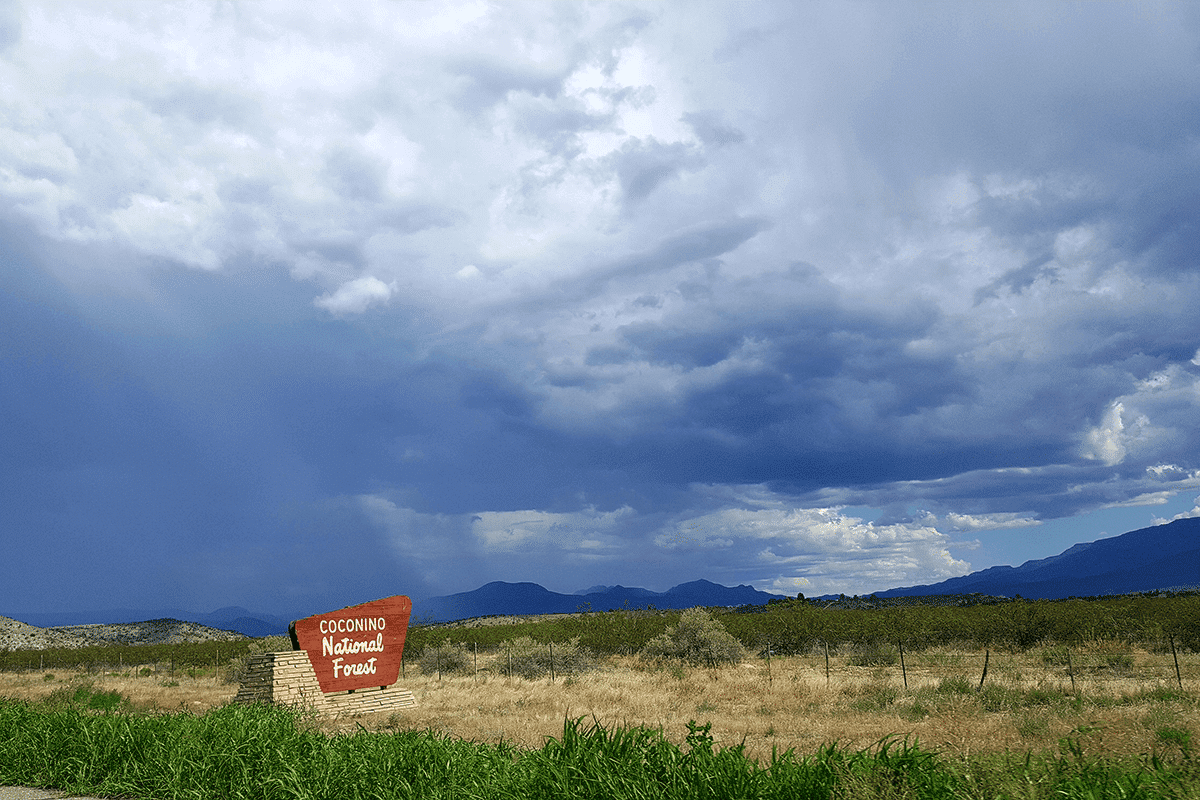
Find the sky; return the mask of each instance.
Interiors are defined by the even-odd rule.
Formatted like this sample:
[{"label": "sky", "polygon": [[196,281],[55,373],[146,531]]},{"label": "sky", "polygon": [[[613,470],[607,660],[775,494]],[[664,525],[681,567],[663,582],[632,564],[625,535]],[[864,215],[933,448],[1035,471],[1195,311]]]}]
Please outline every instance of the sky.
[{"label": "sky", "polygon": [[1200,512],[1200,5],[1181,3],[643,2],[63,3],[7,1],[0,18],[0,614],[161,607],[206,611],[231,605],[296,617],[399,593],[418,598],[470,590],[490,581],[532,581],[563,593],[605,583],[661,590],[698,578],[788,595],[865,594],[1057,554],[1070,546]]}]

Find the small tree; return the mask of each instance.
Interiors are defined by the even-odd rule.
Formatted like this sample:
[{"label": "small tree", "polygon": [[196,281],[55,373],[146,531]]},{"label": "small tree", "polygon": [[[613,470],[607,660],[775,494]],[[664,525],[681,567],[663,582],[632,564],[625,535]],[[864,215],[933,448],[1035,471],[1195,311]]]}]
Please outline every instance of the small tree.
[{"label": "small tree", "polygon": [[530,637],[524,636],[505,641],[492,662],[492,672],[502,674],[510,674],[531,680],[550,674],[552,666],[555,674],[573,676],[594,668],[596,659],[589,649],[580,645],[580,637],[573,637],[568,642],[554,643],[552,651],[549,643],[536,642]]},{"label": "small tree", "polygon": [[642,658],[655,660],[679,658],[694,664],[740,663],[745,657],[746,653],[741,643],[704,609],[694,608],[682,612],[678,626],[670,627],[662,634],[651,639],[642,650]]},{"label": "small tree", "polygon": [[423,674],[436,674],[440,672],[447,674],[470,674],[473,670],[473,658],[465,643],[444,642],[440,644],[426,647],[417,659]]}]

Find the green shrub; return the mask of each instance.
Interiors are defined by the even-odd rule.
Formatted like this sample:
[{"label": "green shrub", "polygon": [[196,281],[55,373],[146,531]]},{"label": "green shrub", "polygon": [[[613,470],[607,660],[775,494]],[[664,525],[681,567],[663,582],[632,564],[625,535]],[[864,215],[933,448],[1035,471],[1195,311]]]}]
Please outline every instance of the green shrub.
[{"label": "green shrub", "polygon": [[129,707],[128,700],[117,691],[96,691],[90,682],[57,688],[42,701],[47,707],[55,709],[78,709],[112,712]]},{"label": "green shrub", "polygon": [[435,646],[425,647],[418,659],[418,663],[423,673],[428,674],[472,674],[474,670],[474,660],[473,653],[469,651],[465,643],[443,643]]},{"label": "green shrub", "polygon": [[854,666],[866,667],[883,666],[891,666],[897,664],[899,659],[898,650],[890,645],[871,642],[860,646],[850,656],[849,663]]},{"label": "green shrub", "polygon": [[1164,726],[1156,729],[1156,745],[1165,746],[1169,749],[1176,746],[1185,760],[1191,760],[1192,756],[1191,733],[1187,728],[1181,727]]},{"label": "green shrub", "polygon": [[494,673],[517,676],[530,680],[550,675],[552,670],[555,675],[576,675],[594,668],[596,664],[596,656],[588,649],[580,645],[580,637],[575,637],[564,643],[540,643],[527,636],[522,636],[503,642],[499,653],[492,661],[491,668]]},{"label": "green shrub", "polygon": [[[292,651],[293,647],[289,636],[278,635],[256,638],[248,642],[244,656],[229,658],[229,667],[225,673],[225,683],[240,683],[245,675],[248,662],[251,656],[267,653]],[[143,668],[139,673],[144,677],[149,676],[152,671],[148,668]],[[189,672],[190,677],[196,677],[193,673]]]},{"label": "green shrub", "polygon": [[1062,703],[1066,700],[1066,696],[1060,689],[1054,688],[1032,688],[1025,694],[1024,705],[1029,706],[1048,706]]},{"label": "green shrub", "polygon": [[974,689],[971,683],[966,677],[961,676],[946,677],[940,681],[936,690],[940,694],[960,694],[965,695],[972,694]]},{"label": "green shrub", "polygon": [[743,645],[704,609],[695,608],[683,611],[677,626],[670,627],[663,633],[650,640],[642,650],[642,657],[647,660],[680,659],[692,663],[712,666],[722,663],[738,664],[747,656]]},{"label": "green shrub", "polygon": [[1022,697],[1020,692],[1007,687],[996,684],[988,684],[979,693],[980,703],[986,711],[995,712],[1010,711],[1022,705]]},{"label": "green shrub", "polygon": [[899,709],[899,714],[902,719],[911,722],[919,722],[931,715],[930,709],[919,700],[915,700],[910,705]]},{"label": "green shrub", "polygon": [[1050,729],[1049,722],[1044,713],[1027,713],[1020,716],[1015,723],[1015,727],[1018,733],[1022,738],[1035,739],[1047,736]]},{"label": "green shrub", "polygon": [[1134,664],[1132,656],[1125,654],[1111,654],[1106,657],[1105,662],[1105,668],[1121,674],[1126,674],[1132,671]]},{"label": "green shrub", "polygon": [[1042,663],[1047,666],[1068,666],[1069,650],[1066,646],[1055,646],[1043,650],[1041,654]]},{"label": "green shrub", "polygon": [[881,711],[893,705],[899,697],[899,690],[894,686],[884,683],[873,683],[863,687],[861,696],[850,704],[852,709],[859,711]]}]

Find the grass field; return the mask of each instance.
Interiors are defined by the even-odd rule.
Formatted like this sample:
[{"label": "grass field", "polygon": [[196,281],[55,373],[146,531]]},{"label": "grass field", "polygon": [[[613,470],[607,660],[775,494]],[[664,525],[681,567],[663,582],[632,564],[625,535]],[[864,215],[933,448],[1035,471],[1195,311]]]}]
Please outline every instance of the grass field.
[{"label": "grass field", "polygon": [[[12,669],[0,672],[0,782],[138,798],[547,797],[625,798],[693,797],[934,798],[1200,798],[1200,655],[1192,648],[1166,648],[1160,635],[1143,644],[1097,638],[1094,626],[1081,642],[1045,638],[1028,647],[926,646],[902,651],[877,634],[831,647],[789,644],[788,655],[765,658],[768,647],[751,647],[741,663],[646,659],[629,655],[590,655],[560,637],[574,624],[600,642],[620,639],[594,622],[666,624],[653,616],[613,615],[550,620],[544,630],[510,627],[508,639],[492,629],[447,629],[462,638],[488,634],[498,641],[477,647],[470,637],[445,644],[446,631],[420,629],[400,684],[416,694],[416,708],[337,720],[319,719],[303,710],[233,706],[238,660],[180,667],[178,661],[114,668],[103,653],[85,669]],[[528,664],[554,640],[557,677],[520,678],[519,660]],[[757,640],[746,624],[770,622],[769,616],[727,617],[744,642]],[[858,613],[836,612],[822,624],[859,625]],[[249,642],[250,652],[285,648],[286,639]],[[648,641],[657,633],[648,625],[634,632]],[[10,661],[30,664],[30,656],[17,653]],[[945,616],[956,625],[969,610]],[[862,619],[889,622],[888,613]]]},{"label": "grass field", "polygon": [[[633,657],[604,658],[597,669],[573,677],[530,680],[493,674],[484,655],[480,674],[438,676],[407,668],[402,685],[413,690],[419,705],[403,712],[321,723],[329,733],[364,727],[369,730],[429,730],[472,741],[539,747],[547,736],[560,735],[564,718],[583,717],[606,725],[660,727],[668,739],[681,744],[689,720],[712,724],[711,735],[719,747],[743,743],[748,756],[763,760],[775,749],[809,752],[830,741],[861,749],[889,735],[918,738],[925,745],[952,755],[1055,749],[1064,737],[1073,737],[1094,754],[1133,756],[1169,752],[1200,731],[1200,708],[1195,689],[1196,655],[1186,656],[1184,692],[1176,687],[1171,654],[1097,646],[1074,654],[1075,691],[1059,650],[1050,648],[1019,653],[990,652],[987,678],[979,691],[985,653],[941,648],[905,654],[908,689],[899,663],[854,667],[855,655],[834,656],[827,681],[823,653],[773,658],[769,668],[763,658],[715,668],[647,663]],[[66,696],[82,685],[97,693],[118,693],[131,710],[204,712],[230,702],[237,689],[212,668],[167,674],[130,670],[121,673],[37,672],[0,673],[0,696],[34,700]]]},{"label": "grass field", "polygon": [[533,747],[558,730],[564,717],[583,715],[609,725],[661,726],[668,736],[680,741],[688,719],[712,724],[712,735],[720,746],[745,742],[747,754],[763,759],[776,748],[811,752],[823,743],[835,741],[862,748],[889,735],[911,736],[945,753],[964,754],[1055,748],[1063,737],[1077,735],[1096,753],[1132,755],[1156,752],[1176,740],[1173,731],[1200,731],[1200,711],[1193,692],[1181,692],[1170,682],[1138,678],[1138,669],[1153,673],[1163,656],[1136,652],[1127,668],[1077,675],[1075,694],[1065,671],[1045,664],[1040,654],[992,654],[983,690],[977,691],[984,654],[941,650],[906,656],[908,689],[904,688],[900,666],[853,667],[835,663],[827,683],[822,656],[773,658],[769,678],[764,660],[713,669],[675,665],[649,668],[632,658],[611,659],[602,669],[570,679],[527,681],[492,675],[442,677],[409,674],[406,685],[415,691],[419,706],[386,721],[395,728],[428,728],[476,741],[511,741]]},{"label": "grass field", "polygon": [[262,798],[578,798],[648,800],[652,798],[845,798],[939,798],[1200,798],[1200,766],[1185,742],[1176,742],[1177,751],[1136,758],[1093,755],[1078,736],[1065,738],[1056,752],[948,756],[911,741],[890,738],[864,750],[833,745],[748,758],[740,745],[723,747],[711,737],[709,724],[686,723],[682,746],[654,728],[600,725],[583,719],[564,720],[557,735],[532,748],[471,742],[429,731],[370,732],[363,726],[332,736],[296,712],[269,706],[222,706],[204,713],[144,713],[128,707],[121,695],[80,686],[54,694],[41,703],[0,699],[0,785],[29,785],[126,798]]}]

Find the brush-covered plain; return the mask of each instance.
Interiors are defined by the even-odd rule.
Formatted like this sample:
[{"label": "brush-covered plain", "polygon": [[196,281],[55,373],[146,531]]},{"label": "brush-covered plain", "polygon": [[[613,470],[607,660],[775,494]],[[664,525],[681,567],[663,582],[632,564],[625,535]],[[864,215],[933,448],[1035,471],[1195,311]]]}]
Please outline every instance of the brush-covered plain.
[{"label": "brush-covered plain", "polygon": [[[1015,641],[904,644],[890,628],[828,644],[810,639],[777,647],[740,635],[740,653],[724,638],[726,657],[691,657],[677,646],[699,632],[745,631],[728,615],[586,615],[578,622],[600,637],[605,619],[645,626],[641,655],[597,652],[549,627],[417,629],[402,681],[418,698],[417,708],[344,720],[320,720],[295,709],[231,706],[236,664],[167,672],[154,668],[0,671],[0,781],[137,797],[1152,797],[1200,797],[1200,763],[1193,740],[1200,729],[1200,655],[1174,641],[1188,630],[1138,623],[1145,637],[1112,638],[1102,623],[1020,647]],[[250,649],[285,647],[282,640],[262,640]],[[889,615],[864,611],[861,620],[888,621]],[[480,632],[504,637],[473,643]],[[436,648],[456,656],[427,658]]]}]

